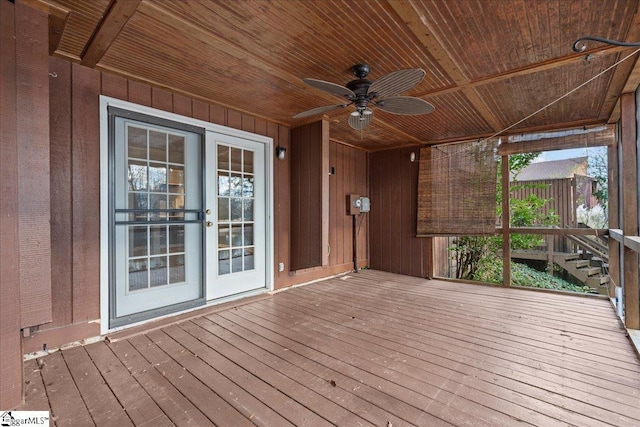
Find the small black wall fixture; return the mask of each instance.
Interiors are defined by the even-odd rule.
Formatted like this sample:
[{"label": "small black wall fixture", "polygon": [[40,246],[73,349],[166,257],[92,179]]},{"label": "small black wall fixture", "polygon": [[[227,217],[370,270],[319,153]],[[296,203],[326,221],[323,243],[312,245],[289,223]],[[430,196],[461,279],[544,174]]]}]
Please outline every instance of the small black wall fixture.
[{"label": "small black wall fixture", "polygon": [[275,152],[278,159],[283,160],[285,159],[286,153],[286,148],[284,147],[278,146],[275,148]]}]

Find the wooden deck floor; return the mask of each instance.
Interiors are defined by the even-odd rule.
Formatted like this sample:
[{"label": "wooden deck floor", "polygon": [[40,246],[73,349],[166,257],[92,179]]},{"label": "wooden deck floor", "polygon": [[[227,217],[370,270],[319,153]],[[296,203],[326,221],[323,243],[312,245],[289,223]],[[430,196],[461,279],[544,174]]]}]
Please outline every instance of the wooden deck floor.
[{"label": "wooden deck floor", "polygon": [[270,297],[175,324],[116,342],[102,342],[57,352],[25,364],[27,409],[51,410],[57,426],[162,426],[181,425],[204,426],[328,426],[512,426],[516,425],[559,426],[640,426],[640,362],[607,300],[427,280],[373,271],[363,272],[281,292]]}]

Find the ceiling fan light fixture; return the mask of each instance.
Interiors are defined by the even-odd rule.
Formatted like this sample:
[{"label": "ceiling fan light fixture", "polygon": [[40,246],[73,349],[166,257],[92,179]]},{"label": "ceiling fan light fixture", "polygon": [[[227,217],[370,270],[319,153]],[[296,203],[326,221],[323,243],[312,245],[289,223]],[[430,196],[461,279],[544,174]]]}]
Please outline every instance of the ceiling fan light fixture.
[{"label": "ceiling fan light fixture", "polygon": [[351,105],[355,108],[350,114],[348,120],[348,125],[357,130],[361,130],[371,123],[373,116],[372,106],[393,114],[406,115],[428,114],[434,110],[433,105],[420,98],[408,96],[399,96],[399,94],[415,87],[425,77],[425,72],[421,69],[406,69],[393,72],[373,81],[365,79],[371,69],[367,64],[358,64],[351,68],[357,79],[349,82],[344,86],[321,80],[306,78],[302,81],[315,88],[347,100],[347,104],[334,105],[316,108],[297,114],[293,118],[300,118],[323,113]]}]

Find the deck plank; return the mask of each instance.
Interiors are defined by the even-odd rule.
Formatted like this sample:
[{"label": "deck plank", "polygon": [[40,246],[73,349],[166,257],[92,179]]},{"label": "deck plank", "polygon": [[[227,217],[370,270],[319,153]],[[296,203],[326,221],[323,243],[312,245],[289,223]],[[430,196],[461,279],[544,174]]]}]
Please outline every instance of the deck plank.
[{"label": "deck plank", "polygon": [[[200,334],[199,338],[210,347],[215,349],[223,356],[227,355],[244,368],[247,372],[239,373],[224,361],[217,360],[217,365],[227,369],[228,373],[240,383],[244,383],[245,390],[255,390],[258,394],[262,391],[261,398],[268,402],[269,398],[277,397],[280,402],[274,402],[274,406],[291,409],[288,413],[289,419],[298,425],[320,426],[343,422],[347,419],[363,425],[370,425],[366,421],[358,419],[354,414],[345,410],[319,394],[281,374],[259,360],[239,352],[233,347],[211,334],[204,335]],[[254,378],[260,379],[271,388],[265,390]],[[279,390],[286,390],[286,395],[280,392],[274,393]]]},{"label": "deck plank", "polygon": [[[542,425],[551,423],[557,425],[564,420],[579,426],[598,426],[610,417],[610,409],[605,409],[616,403],[596,398],[579,390],[566,389],[563,394],[543,393],[536,387],[525,387],[524,378],[519,375],[518,380],[505,376],[497,380],[495,374],[481,371],[486,367],[481,364],[474,369],[466,369],[461,365],[460,360],[438,359],[439,364],[434,363],[433,352],[426,357],[424,351],[429,351],[429,346],[424,345],[414,349],[418,343],[412,340],[390,341],[377,336],[375,332],[359,333],[357,328],[352,328],[348,316],[336,319],[335,313],[328,310],[324,313],[318,311],[313,312],[313,322],[306,322],[306,327],[325,334],[331,339],[339,339],[356,345],[359,353],[372,351],[384,358],[386,366],[396,369],[405,365],[410,367],[409,372],[417,378],[427,378],[426,373],[449,380],[440,386],[444,388],[453,387],[450,391],[458,391],[461,384],[477,390],[540,413],[536,415],[527,411],[521,417],[532,423]],[[289,307],[293,312],[298,308],[300,315],[291,315],[286,318],[293,324],[302,323],[310,313],[300,307],[304,305],[298,301]],[[621,418],[624,422],[634,424],[639,422],[640,411],[632,407],[629,412],[633,418]],[[514,408],[502,403],[503,407],[509,407],[507,413],[513,415],[523,412],[521,408]],[[480,395],[482,403],[489,406],[499,403]],[[514,376],[509,370],[501,374]],[[546,416],[554,416],[553,421]],[[263,307],[268,311],[270,307]],[[595,408],[594,404],[601,404]]]},{"label": "deck plank", "polygon": [[[155,369],[168,379],[171,384],[175,387],[213,422],[216,426],[249,426],[253,424],[247,418],[228,404],[197,378],[184,369],[169,356],[161,350],[156,340],[161,342],[162,338],[154,331],[146,335],[136,336],[129,340],[134,346],[147,360],[153,364]],[[147,336],[152,335],[154,339]]]},{"label": "deck plank", "polygon": [[[537,368],[537,375],[543,375],[547,372],[558,373],[560,383],[566,383],[566,376],[592,384],[600,388],[607,389],[613,388],[617,391],[637,399],[640,395],[640,390],[633,386],[635,380],[627,378],[627,372],[623,373],[623,377],[609,375],[602,372],[608,368],[595,364],[592,371],[586,371],[587,364],[581,359],[577,359],[574,365],[563,363],[563,359],[556,354],[551,354],[546,358],[537,357],[536,353],[531,349],[525,351],[516,349],[508,343],[503,345],[489,339],[480,339],[484,330],[473,330],[469,333],[462,333],[460,329],[452,325],[448,327],[445,323],[435,320],[423,322],[418,322],[414,319],[401,319],[402,314],[392,314],[391,309],[383,313],[384,307],[378,301],[375,310],[366,310],[356,307],[351,300],[349,305],[341,310],[342,314],[349,315],[356,315],[360,318],[367,318],[372,325],[379,325],[383,329],[401,334],[415,334],[425,339],[434,340],[434,346],[441,342],[445,349],[449,346],[462,347],[463,352],[468,348],[472,348],[478,352],[478,358],[486,356],[518,362],[523,367],[533,366]],[[327,296],[323,301],[331,305],[332,310],[339,310],[344,299],[339,296],[332,298]],[[297,294],[298,301],[315,303],[309,296]],[[613,381],[617,380],[631,383],[630,387]],[[285,298],[295,298],[292,294]],[[601,376],[607,377],[602,381]]]},{"label": "deck plank", "polygon": [[[436,313],[428,313],[428,320],[420,319],[420,316],[412,316],[410,312],[403,313],[409,309],[401,304],[385,302],[384,298],[371,296],[364,306],[365,310],[375,314],[379,312],[383,316],[389,313],[394,317],[400,318],[411,324],[418,324],[422,326],[437,324],[436,329],[440,331],[448,331],[453,334],[466,335],[472,338],[481,338],[487,345],[504,346],[499,350],[503,351],[507,348],[513,352],[531,356],[536,355],[556,363],[568,363],[581,369],[591,366],[605,377],[608,372],[624,381],[629,376],[634,377],[629,381],[634,382],[640,377],[639,367],[633,359],[637,360],[637,356],[629,353],[625,361],[614,359],[604,366],[600,362],[605,358],[613,358],[617,352],[612,352],[610,345],[607,354],[597,354],[565,344],[547,344],[544,339],[533,334],[528,337],[523,333],[509,330],[492,329],[491,325],[477,317],[468,304],[464,304],[466,308],[462,311],[450,310],[448,314],[440,316]],[[340,301],[342,297],[350,295],[338,291],[333,295],[327,296],[328,301]],[[625,352],[629,350],[625,344]]]},{"label": "deck plank", "polygon": [[122,426],[133,426],[133,423],[111,390],[105,382],[97,368],[93,363],[87,352],[85,347],[76,347],[61,351],[70,372],[96,425],[99,426],[115,425]]},{"label": "deck plank", "polygon": [[162,325],[119,335],[116,342],[106,341],[68,349],[25,363],[26,408],[50,409],[55,425],[219,426],[338,426],[375,425],[400,427],[417,426],[621,426],[640,425],[640,361],[607,299],[557,293],[439,281],[366,270],[246,301],[165,321]]},{"label": "deck plank", "polygon": [[[428,407],[435,415],[439,415],[448,422],[457,423],[462,419],[473,419],[473,425],[491,425],[495,426],[510,425],[517,416],[513,414],[508,415],[503,412],[485,406],[462,396],[462,385],[458,384],[458,390],[453,392],[448,391],[444,387],[446,380],[432,384],[422,379],[418,379],[408,374],[410,368],[404,365],[402,370],[394,370],[382,363],[376,363],[365,350],[350,351],[350,343],[333,340],[330,347],[326,347],[326,341],[307,330],[303,332],[298,332],[297,328],[290,328],[291,319],[283,319],[260,310],[254,306],[241,311],[250,313],[249,316],[272,330],[285,331],[287,337],[341,361],[346,367],[360,369],[360,375],[363,381],[368,384],[404,392],[404,399],[409,403],[417,407]],[[496,400],[496,405],[508,403]]]},{"label": "deck plank", "polygon": [[[388,393],[380,387],[372,386],[363,382],[358,375],[354,375],[355,370],[345,371],[342,367],[341,362],[314,350],[310,349],[276,333],[267,328],[247,320],[236,311],[232,312],[224,312],[217,314],[222,318],[245,328],[244,335],[252,334],[252,342],[259,344],[264,349],[272,352],[306,370],[345,390],[348,390],[377,406],[385,408],[396,416],[414,425],[424,425],[440,427],[455,425],[405,402],[401,394]],[[207,316],[215,321],[218,316]]]},{"label": "deck plank", "polygon": [[[249,330],[242,330],[241,334],[232,333],[240,327],[223,328],[223,325],[234,325],[219,316],[214,321],[204,318],[196,319],[192,322],[204,331],[202,332],[190,328],[189,331],[195,336],[210,333],[216,336],[254,358],[258,358],[281,373],[342,406],[353,411],[357,415],[376,425],[384,425],[388,423],[398,427],[412,425],[379,407],[372,404],[352,393],[352,390],[348,390],[332,385],[331,380],[332,375],[319,376],[292,363],[272,352],[273,348],[267,344],[266,348],[257,345],[261,337]],[[312,362],[300,356],[301,366],[307,366]]]},{"label": "deck plank", "polygon": [[113,353],[106,343],[101,342],[85,347],[87,352],[105,380],[129,416],[133,423],[137,426],[148,424],[151,425],[172,425],[164,413],[153,400],[144,390],[118,358]]},{"label": "deck plank", "polygon": [[129,341],[123,340],[108,345],[132,375],[173,423],[178,426],[200,426],[207,427],[214,426],[213,422],[185,397],[159,372],[137,351]]},{"label": "deck plank", "polygon": [[[170,355],[182,366],[210,387],[228,403],[242,413],[254,423],[260,425],[267,425],[289,426],[294,425],[272,408],[280,411],[293,403],[278,391],[258,382],[238,366],[220,356],[213,350],[187,334],[178,327],[167,327],[162,331],[175,341],[165,339],[161,341],[161,348]],[[229,379],[222,374],[226,367],[234,372]],[[234,378],[239,384],[233,383]],[[307,408],[301,408],[305,413]]]},{"label": "deck plank", "polygon": [[90,426],[95,425],[78,388],[77,388],[61,352],[56,352],[44,357],[40,358],[41,372],[47,395],[49,399],[51,410],[51,416],[58,427],[75,426],[81,425],[86,426]]},{"label": "deck plank", "polygon": [[40,368],[36,359],[32,359],[24,362],[24,385],[25,403],[18,409],[25,411],[47,411],[51,412],[51,408],[47,396],[42,377]]}]

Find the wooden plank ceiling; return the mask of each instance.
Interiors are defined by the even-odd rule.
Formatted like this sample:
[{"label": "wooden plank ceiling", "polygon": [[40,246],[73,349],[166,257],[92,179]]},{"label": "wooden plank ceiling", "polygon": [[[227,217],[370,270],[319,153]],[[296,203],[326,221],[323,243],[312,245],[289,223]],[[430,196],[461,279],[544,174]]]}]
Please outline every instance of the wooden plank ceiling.
[{"label": "wooden plank ceiling", "polygon": [[[349,111],[341,109],[328,114],[333,139],[370,150],[420,143],[429,144],[486,137],[513,125],[591,78],[634,51],[590,42],[585,53],[575,54],[571,46],[579,36],[590,35],[625,41],[640,41],[639,0],[311,0],[305,1],[225,0],[21,0],[52,14],[50,21],[54,55],[219,104],[289,126],[299,125],[311,119],[292,120],[295,114],[316,107],[341,103],[340,99],[302,83],[305,76],[343,85],[354,78],[349,67],[362,62],[371,65],[370,80],[400,69],[421,68],[427,72],[424,80],[406,94],[420,97],[435,105],[435,113],[417,116],[399,116],[376,110],[372,124],[363,131],[352,130],[346,123]],[[617,99],[632,75],[637,54],[544,111],[509,129],[508,134],[604,124],[613,116]]]}]

